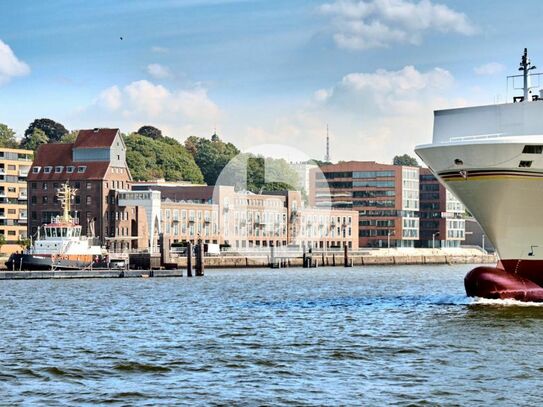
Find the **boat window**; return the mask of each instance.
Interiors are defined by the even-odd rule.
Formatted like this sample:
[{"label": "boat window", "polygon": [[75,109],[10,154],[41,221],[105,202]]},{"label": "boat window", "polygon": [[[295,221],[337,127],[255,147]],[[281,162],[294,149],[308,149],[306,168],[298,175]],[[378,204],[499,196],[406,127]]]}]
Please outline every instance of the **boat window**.
[{"label": "boat window", "polygon": [[67,235],[67,228],[62,228],[62,237],[66,237]]},{"label": "boat window", "polygon": [[531,167],[532,163],[532,161],[520,161],[519,166],[520,167],[528,168]]},{"label": "boat window", "polygon": [[57,237],[57,228],[51,228],[51,237]]},{"label": "boat window", "polygon": [[45,233],[46,237],[50,237],[50,229],[48,228],[43,229],[45,230]]},{"label": "boat window", "polygon": [[522,153],[527,154],[542,154],[543,152],[543,145],[525,145],[523,150]]}]

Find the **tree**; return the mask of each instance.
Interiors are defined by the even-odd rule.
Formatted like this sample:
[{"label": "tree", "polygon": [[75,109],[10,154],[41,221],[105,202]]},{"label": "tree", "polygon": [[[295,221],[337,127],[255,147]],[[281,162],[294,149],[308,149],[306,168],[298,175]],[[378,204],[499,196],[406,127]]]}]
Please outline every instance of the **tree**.
[{"label": "tree", "polygon": [[15,136],[15,131],[10,128],[6,125],[4,124],[0,124],[0,145],[1,147],[12,148],[17,148],[19,144],[16,139]]},{"label": "tree", "polygon": [[31,240],[28,238],[23,238],[19,237],[17,241],[17,245],[18,245],[23,249],[21,250],[29,249],[31,245]]},{"label": "tree", "polygon": [[185,147],[193,156],[196,163],[200,169],[204,177],[204,181],[209,185],[215,185],[216,182],[221,172],[231,159],[237,156],[241,152],[231,143],[224,143],[215,133],[210,141],[208,138],[189,137],[185,142]]},{"label": "tree", "polygon": [[190,153],[178,142],[174,138],[164,137],[160,139],[154,139],[135,133],[123,137],[127,147],[127,162],[134,180],[145,180],[159,179],[163,178],[168,181],[188,181],[194,183],[203,183],[203,176]]},{"label": "tree", "polygon": [[68,134],[68,130],[61,124],[54,121],[46,118],[40,119],[35,119],[29,126],[24,133],[25,137],[29,137],[34,131],[34,129],[39,129],[43,131],[47,137],[49,142],[55,143],[61,141],[62,137]]},{"label": "tree", "polygon": [[163,137],[162,132],[162,131],[155,127],[146,125],[148,126],[143,126],[138,129],[137,134],[154,139],[158,139]]},{"label": "tree", "polygon": [[79,131],[75,130],[72,130],[74,131],[71,131],[62,137],[59,142],[62,143],[68,144],[69,143],[74,143],[78,135]]},{"label": "tree", "polygon": [[393,162],[394,165],[413,166],[418,167],[419,165],[417,161],[414,157],[409,156],[408,154],[403,154],[405,155],[398,155],[394,157]]},{"label": "tree", "polygon": [[7,242],[6,238],[4,234],[0,234],[0,251],[3,245],[4,246]]},{"label": "tree", "polygon": [[31,134],[25,136],[21,142],[21,148],[36,151],[41,144],[48,144],[49,140],[45,132],[38,128],[35,128]]}]

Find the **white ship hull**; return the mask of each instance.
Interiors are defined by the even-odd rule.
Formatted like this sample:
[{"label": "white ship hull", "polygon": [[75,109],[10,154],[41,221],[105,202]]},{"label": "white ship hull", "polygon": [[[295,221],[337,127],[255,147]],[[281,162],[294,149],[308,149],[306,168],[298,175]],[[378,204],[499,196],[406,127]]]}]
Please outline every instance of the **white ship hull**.
[{"label": "white ship hull", "polygon": [[[534,158],[534,154],[522,154],[523,148],[529,140],[531,144],[543,144],[543,136],[526,138],[524,143],[512,143],[494,142],[430,145],[417,147],[417,153],[446,187],[456,195],[479,222],[502,259],[525,260],[543,260],[543,153]],[[519,167],[520,161],[532,161],[532,165],[529,169]],[[461,165],[453,163],[459,159],[463,161]]]}]

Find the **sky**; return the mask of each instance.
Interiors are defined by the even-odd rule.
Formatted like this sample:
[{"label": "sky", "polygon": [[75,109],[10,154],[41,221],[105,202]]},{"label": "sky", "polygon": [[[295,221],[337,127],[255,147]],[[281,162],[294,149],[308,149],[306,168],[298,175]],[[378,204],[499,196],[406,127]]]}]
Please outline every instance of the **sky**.
[{"label": "sky", "polygon": [[543,2],[536,0],[516,1],[492,0],[273,0],[116,0],[76,0],[20,1],[2,0],[0,7],[0,120],[22,135],[32,120],[46,116],[72,129],[116,126],[124,132],[135,131],[144,124],[160,128],[164,134],[182,141],[192,135],[208,138],[215,130],[223,138],[246,150],[262,144],[287,145],[319,160],[324,158],[327,125],[330,133],[332,160],[368,160],[389,163],[394,155],[413,152],[414,145],[431,142],[433,110],[479,104],[503,103],[512,97],[511,85],[507,91],[506,75],[515,75],[523,48],[528,47],[534,65],[543,64],[543,44],[538,20],[530,17],[543,14]]}]

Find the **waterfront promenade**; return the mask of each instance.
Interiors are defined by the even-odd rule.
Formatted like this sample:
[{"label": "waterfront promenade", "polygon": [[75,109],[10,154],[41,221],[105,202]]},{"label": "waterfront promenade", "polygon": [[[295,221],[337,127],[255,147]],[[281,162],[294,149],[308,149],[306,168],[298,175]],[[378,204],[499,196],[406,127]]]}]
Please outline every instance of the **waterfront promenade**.
[{"label": "waterfront promenade", "polygon": [[[496,256],[492,254],[486,254],[478,249],[391,249],[361,250],[349,253],[346,262],[343,252],[321,253],[306,253],[306,267],[312,268],[327,267],[340,267],[373,266],[463,264],[495,264],[497,260]],[[0,269],[0,280],[21,279],[62,279],[85,278],[133,278],[166,277],[181,277],[186,274],[187,261],[186,257],[175,257],[170,265],[176,265],[173,269],[160,268],[151,270],[122,270],[118,269],[108,270],[99,269],[73,270],[28,271]],[[204,257],[204,268],[218,269],[237,268],[287,268],[304,267],[304,257],[298,252],[279,251],[273,255],[262,253],[248,253],[241,255],[234,253],[228,253],[224,255]]]}]

